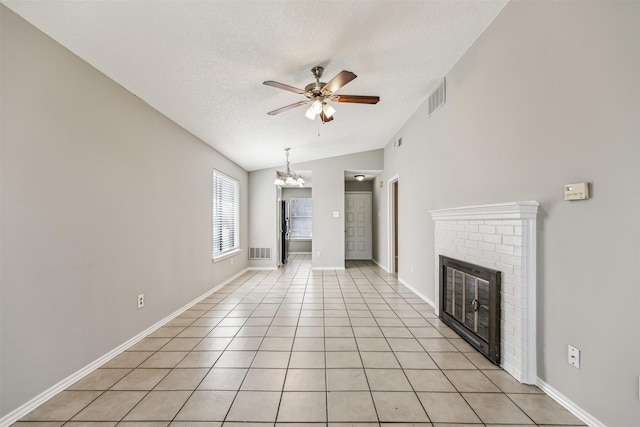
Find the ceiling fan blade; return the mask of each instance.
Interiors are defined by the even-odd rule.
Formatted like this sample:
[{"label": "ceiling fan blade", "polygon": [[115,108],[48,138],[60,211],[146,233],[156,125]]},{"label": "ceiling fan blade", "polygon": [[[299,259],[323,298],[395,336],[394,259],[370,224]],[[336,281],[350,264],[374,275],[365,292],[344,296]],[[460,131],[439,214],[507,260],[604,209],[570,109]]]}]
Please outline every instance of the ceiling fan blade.
[{"label": "ceiling fan blade", "polygon": [[336,95],[330,98],[332,101],[341,102],[351,103],[372,104],[377,104],[381,98],[377,96],[370,96],[348,95]]},{"label": "ceiling fan blade", "polygon": [[343,70],[331,80],[326,84],[322,87],[321,92],[326,95],[333,93],[357,77],[355,74],[349,71]]},{"label": "ceiling fan blade", "polygon": [[275,115],[288,110],[291,109],[295,108],[299,106],[304,105],[308,103],[308,101],[302,101],[295,103],[266,113],[269,115]]},{"label": "ceiling fan blade", "polygon": [[327,117],[324,112],[321,112],[319,115],[322,122],[322,123],[326,123],[331,121],[333,120],[333,116]]},{"label": "ceiling fan blade", "polygon": [[263,84],[269,86],[293,92],[299,94],[304,94],[305,92],[301,89],[293,87],[288,85],[273,81],[264,81]]}]

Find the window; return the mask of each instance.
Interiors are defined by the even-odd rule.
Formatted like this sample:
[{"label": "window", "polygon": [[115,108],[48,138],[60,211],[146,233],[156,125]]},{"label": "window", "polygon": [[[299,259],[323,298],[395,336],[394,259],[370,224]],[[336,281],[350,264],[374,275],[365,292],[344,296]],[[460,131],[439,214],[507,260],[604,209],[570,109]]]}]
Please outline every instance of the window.
[{"label": "window", "polygon": [[232,253],[239,250],[239,186],[238,181],[214,169],[213,174],[213,258],[215,259]]},{"label": "window", "polygon": [[290,198],[290,239],[310,239],[312,236],[312,198]]}]

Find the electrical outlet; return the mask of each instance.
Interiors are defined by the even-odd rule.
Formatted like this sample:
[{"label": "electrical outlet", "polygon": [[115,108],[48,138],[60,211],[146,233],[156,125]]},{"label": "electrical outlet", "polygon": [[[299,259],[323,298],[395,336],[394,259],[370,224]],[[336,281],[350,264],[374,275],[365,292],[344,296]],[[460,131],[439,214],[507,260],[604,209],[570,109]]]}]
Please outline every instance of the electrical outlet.
[{"label": "electrical outlet", "polygon": [[139,309],[144,307],[144,294],[139,294],[137,298],[137,308]]},{"label": "electrical outlet", "polygon": [[414,266],[412,263],[410,266],[410,272],[413,273],[414,271]]},{"label": "electrical outlet", "polygon": [[233,265],[234,263],[234,259],[232,258],[230,258],[230,264]]},{"label": "electrical outlet", "polygon": [[568,363],[574,367],[578,369],[580,368],[580,350],[577,348],[570,345],[568,345]]},{"label": "electrical outlet", "polygon": [[321,257],[321,252],[319,251],[317,251],[317,256],[318,258]]}]

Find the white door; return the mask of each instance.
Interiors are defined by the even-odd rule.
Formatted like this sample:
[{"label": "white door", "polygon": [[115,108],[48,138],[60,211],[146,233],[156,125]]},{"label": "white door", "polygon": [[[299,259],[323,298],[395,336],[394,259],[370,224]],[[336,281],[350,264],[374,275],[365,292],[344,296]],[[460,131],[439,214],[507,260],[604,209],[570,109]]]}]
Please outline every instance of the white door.
[{"label": "white door", "polygon": [[347,192],[345,195],[345,259],[350,260],[368,260],[372,259],[372,194],[369,192]]}]

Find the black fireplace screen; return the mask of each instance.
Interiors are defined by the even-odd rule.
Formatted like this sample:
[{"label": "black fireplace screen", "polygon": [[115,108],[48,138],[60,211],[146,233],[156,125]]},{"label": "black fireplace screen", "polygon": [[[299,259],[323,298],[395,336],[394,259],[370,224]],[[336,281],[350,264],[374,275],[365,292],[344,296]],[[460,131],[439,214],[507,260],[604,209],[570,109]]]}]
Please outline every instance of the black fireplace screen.
[{"label": "black fireplace screen", "polygon": [[493,270],[440,255],[440,316],[444,323],[451,327],[463,338],[495,364],[500,364],[500,310],[501,272]]}]

